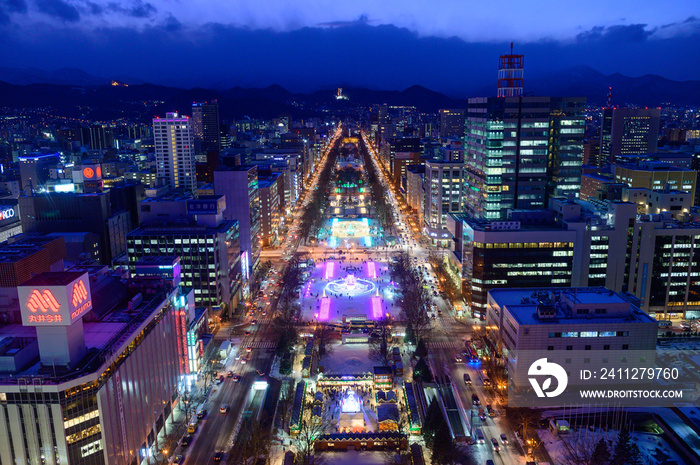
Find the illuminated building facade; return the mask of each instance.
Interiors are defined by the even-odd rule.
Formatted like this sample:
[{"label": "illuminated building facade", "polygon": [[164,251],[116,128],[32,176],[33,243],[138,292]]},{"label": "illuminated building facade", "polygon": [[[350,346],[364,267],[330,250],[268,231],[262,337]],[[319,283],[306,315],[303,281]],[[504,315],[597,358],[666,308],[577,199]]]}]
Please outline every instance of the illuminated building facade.
[{"label": "illuminated building facade", "polygon": [[466,121],[464,154],[466,171],[465,210],[475,217],[491,219],[505,219],[508,209],[534,209],[545,208],[550,197],[577,195],[580,188],[585,126],[584,113],[585,98],[527,97],[468,98]]},{"label": "illuminated building facade", "polygon": [[157,172],[158,178],[174,189],[184,189],[191,192],[195,192],[197,186],[195,152],[194,148],[192,123],[190,118],[186,116],[179,116],[174,112],[167,113],[165,118],[153,118],[153,126]]},{"label": "illuminated building facade", "polygon": [[[151,293],[142,292],[144,287],[127,291],[125,285],[107,275],[93,277],[86,272],[57,272],[40,274],[18,287],[19,305],[23,323],[2,326],[0,352],[3,369],[0,376],[0,460],[4,463],[39,464],[103,464],[128,465],[140,462],[158,446],[156,437],[177,405],[183,367],[187,366],[187,355],[184,351],[184,331],[179,316],[194,309],[190,298],[176,287],[150,285]],[[93,302],[95,288],[124,297],[116,307],[105,308]]]}]

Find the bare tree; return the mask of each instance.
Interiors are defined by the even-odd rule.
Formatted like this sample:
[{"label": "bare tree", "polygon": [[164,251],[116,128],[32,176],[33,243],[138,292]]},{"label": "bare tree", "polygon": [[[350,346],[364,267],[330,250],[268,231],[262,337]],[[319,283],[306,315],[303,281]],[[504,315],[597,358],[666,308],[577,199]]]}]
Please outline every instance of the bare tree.
[{"label": "bare tree", "polygon": [[335,330],[326,323],[318,323],[314,332],[314,340],[318,345],[318,362],[320,366],[324,359],[333,354],[335,348],[331,341],[335,335]]},{"label": "bare tree", "polygon": [[385,365],[389,365],[390,360],[393,347],[393,339],[391,332],[390,319],[385,318],[376,321],[375,331],[379,333],[375,333],[370,339],[369,346],[369,357]]},{"label": "bare tree", "polygon": [[332,424],[329,419],[320,423],[308,422],[303,420],[299,433],[294,437],[293,442],[297,450],[297,462],[301,465],[322,465],[324,462],[322,457],[315,449],[314,444],[319,437],[332,428]]},{"label": "bare tree", "polygon": [[[599,444],[601,440],[606,441],[601,434],[571,434],[561,436],[561,443],[563,446],[560,457],[561,465],[604,465],[606,460],[610,460],[610,456],[605,457],[601,457]],[[607,449],[607,444],[604,444]]]},{"label": "bare tree", "polygon": [[271,437],[270,436],[270,426],[263,414],[258,420],[251,418],[242,426],[236,439],[236,445],[230,454],[227,463],[231,465],[242,465],[251,462],[255,464],[264,459],[264,463],[268,463],[270,456]]}]

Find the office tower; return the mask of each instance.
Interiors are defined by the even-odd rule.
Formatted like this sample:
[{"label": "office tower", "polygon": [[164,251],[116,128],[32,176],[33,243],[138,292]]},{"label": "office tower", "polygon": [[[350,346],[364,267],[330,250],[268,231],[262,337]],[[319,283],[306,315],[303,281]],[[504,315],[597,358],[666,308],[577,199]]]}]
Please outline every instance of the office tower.
[{"label": "office tower", "polygon": [[476,217],[492,219],[505,218],[509,209],[536,209],[545,207],[549,198],[570,195],[577,196],[579,191],[585,126],[584,113],[585,98],[551,97],[489,97],[468,99],[464,155],[466,168],[465,211]]},{"label": "office tower", "polygon": [[196,103],[192,105],[192,114],[194,133],[194,137],[201,138],[202,149],[202,153],[214,152],[218,156],[221,150],[221,128],[219,120],[219,106],[217,102],[213,101],[214,102]]},{"label": "office tower", "polygon": [[87,232],[95,234],[99,239],[99,254],[90,258],[102,264],[111,264],[113,260],[126,252],[126,246],[125,235],[136,225],[132,223],[133,213],[131,208],[127,210],[121,210],[112,205],[109,193],[84,194],[64,193],[53,193],[19,197],[19,204],[22,215],[22,227],[24,232],[64,233]]},{"label": "office tower", "polygon": [[464,135],[465,109],[439,109],[440,127],[440,137],[444,138],[449,137],[462,138]]},{"label": "office tower", "polygon": [[185,116],[179,117],[177,112],[167,113],[165,118],[153,118],[154,138],[158,178],[174,189],[184,189],[191,192],[195,192],[197,187],[195,154],[193,142],[193,131],[191,118]]},{"label": "office tower", "polygon": [[194,289],[194,300],[197,306],[216,306],[235,307],[239,300],[239,292],[241,281],[241,255],[238,222],[224,220],[222,215],[227,205],[226,199],[221,195],[209,196],[200,196],[198,199],[170,196],[146,199],[141,204],[142,209],[148,209],[150,216],[159,218],[159,222],[150,222],[126,234],[130,270],[134,272],[136,263],[146,257],[157,257],[167,255],[179,255],[183,286]]},{"label": "office tower", "polygon": [[451,237],[446,227],[446,218],[449,213],[457,213],[461,211],[462,205],[461,199],[464,186],[463,178],[464,164],[460,162],[427,161],[425,165],[425,172],[423,180],[424,204],[423,210],[424,226],[427,237],[436,245],[447,245]]},{"label": "office tower", "polygon": [[113,147],[114,145],[114,139],[112,129],[99,124],[95,124],[88,127],[80,128],[80,139],[81,145],[90,147],[90,149],[97,150],[101,150]]},{"label": "office tower", "polygon": [[634,109],[630,108],[622,109],[605,108],[603,112],[603,118],[601,123],[600,144],[600,164],[617,162],[620,155],[648,154],[657,152],[658,135],[660,124],[660,109]]},{"label": "office tower", "polygon": [[263,246],[270,246],[279,244],[278,232],[282,208],[282,201],[284,194],[283,173],[272,173],[267,177],[259,176],[259,182],[258,186],[259,190],[260,206],[261,238]]},{"label": "office tower", "polygon": [[515,97],[523,95],[524,56],[525,55],[517,55],[513,54],[513,43],[511,43],[510,54],[506,55],[501,55],[499,59],[498,84],[498,97]]},{"label": "office tower", "polygon": [[222,167],[214,173],[214,187],[216,195],[226,195],[226,209],[223,214],[225,220],[235,220],[239,222],[242,271],[244,283],[248,281],[257,267],[261,249],[260,226],[260,201],[258,187],[258,167],[254,165],[242,165],[231,167]]}]

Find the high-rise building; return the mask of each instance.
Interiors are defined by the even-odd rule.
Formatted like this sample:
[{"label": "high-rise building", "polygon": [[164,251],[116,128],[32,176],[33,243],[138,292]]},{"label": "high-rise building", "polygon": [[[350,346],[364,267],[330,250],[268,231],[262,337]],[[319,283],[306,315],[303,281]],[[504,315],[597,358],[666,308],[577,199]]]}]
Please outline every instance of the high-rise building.
[{"label": "high-rise building", "polygon": [[249,280],[257,266],[259,260],[261,248],[260,227],[260,201],[258,187],[258,167],[254,165],[243,165],[231,167],[222,167],[214,173],[214,187],[216,195],[226,195],[226,209],[223,214],[225,220],[238,220],[240,231],[240,241],[242,269],[244,283]]},{"label": "high-rise building", "polygon": [[284,190],[283,177],[283,173],[271,173],[270,176],[263,177],[259,176],[259,181],[258,186],[259,190],[260,206],[261,238],[263,246],[270,246],[279,244],[278,232],[282,207],[282,199]]},{"label": "high-rise building", "polygon": [[179,256],[183,285],[193,289],[195,302],[199,306],[235,306],[239,299],[238,293],[241,282],[241,255],[238,223],[224,220],[222,214],[226,206],[226,199],[220,195],[213,196],[201,196],[197,199],[167,196],[162,198],[148,198],[141,203],[142,210],[152,214],[150,218],[161,218],[156,222],[150,222],[126,234],[130,270],[134,271],[137,262],[145,257],[155,257],[169,255]]},{"label": "high-rise building", "polygon": [[165,118],[154,118],[153,123],[157,170],[158,178],[174,189],[183,189],[195,193],[197,185],[195,152],[193,142],[193,131],[191,118],[185,116],[179,117],[177,112],[167,113]]},{"label": "high-rise building", "polygon": [[439,109],[440,127],[440,137],[444,138],[451,137],[460,138],[464,136],[465,109]]},{"label": "high-rise building", "polygon": [[600,144],[600,157],[601,163],[612,163],[618,161],[617,157],[622,155],[655,153],[657,150],[658,136],[660,125],[660,109],[656,108],[649,109],[615,108],[606,108],[603,112],[603,119],[601,123]]},{"label": "high-rise building", "polygon": [[196,103],[192,105],[192,116],[194,133],[194,137],[201,139],[201,149],[202,153],[206,153],[213,152],[218,156],[221,150],[221,128],[219,120],[219,106],[217,101],[202,103]]},{"label": "high-rise building", "polygon": [[423,216],[426,236],[435,244],[442,244],[451,237],[446,227],[448,213],[457,213],[461,211],[462,205],[462,195],[464,187],[464,164],[460,162],[448,162],[431,160],[426,162],[423,183],[424,201]]},{"label": "high-rise building", "polygon": [[585,98],[549,97],[490,97],[468,99],[464,155],[466,170],[465,210],[473,216],[494,219],[505,218],[509,209],[536,209],[545,207],[549,198],[558,196],[579,195],[585,124],[584,113]]}]

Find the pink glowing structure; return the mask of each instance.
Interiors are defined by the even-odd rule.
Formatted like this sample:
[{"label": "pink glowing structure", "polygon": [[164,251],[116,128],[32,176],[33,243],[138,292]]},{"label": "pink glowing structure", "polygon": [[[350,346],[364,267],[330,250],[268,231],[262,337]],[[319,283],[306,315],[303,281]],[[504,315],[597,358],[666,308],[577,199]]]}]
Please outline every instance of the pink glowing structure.
[{"label": "pink glowing structure", "polygon": [[368,277],[372,279],[376,279],[377,277],[377,273],[376,266],[375,262],[371,261],[367,263],[368,269]]},{"label": "pink glowing structure", "polygon": [[329,319],[330,315],[330,298],[326,297],[322,297],[324,298],[321,298],[321,305],[320,307],[319,318],[317,319],[325,321]]},{"label": "pink glowing structure", "polygon": [[372,313],[372,317],[374,320],[378,320],[382,318],[382,304],[381,297],[377,296],[373,296],[371,302]]},{"label": "pink glowing structure", "polygon": [[326,268],[325,279],[329,279],[333,278],[335,269],[335,262],[328,262],[326,266]]}]

